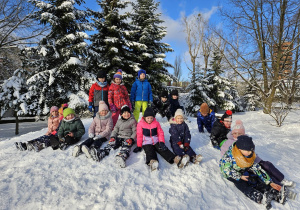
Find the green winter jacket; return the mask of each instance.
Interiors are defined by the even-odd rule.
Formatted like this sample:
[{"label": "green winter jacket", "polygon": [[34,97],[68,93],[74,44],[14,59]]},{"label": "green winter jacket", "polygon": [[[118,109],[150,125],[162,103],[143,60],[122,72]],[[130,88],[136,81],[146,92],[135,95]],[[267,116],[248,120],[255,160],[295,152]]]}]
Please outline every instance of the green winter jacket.
[{"label": "green winter jacket", "polygon": [[74,138],[76,139],[80,139],[85,133],[85,129],[83,124],[81,120],[77,117],[75,117],[75,118],[69,121],[68,121],[64,119],[61,121],[61,125],[59,126],[58,135],[59,138],[65,137],[69,132],[72,132],[74,134]]}]

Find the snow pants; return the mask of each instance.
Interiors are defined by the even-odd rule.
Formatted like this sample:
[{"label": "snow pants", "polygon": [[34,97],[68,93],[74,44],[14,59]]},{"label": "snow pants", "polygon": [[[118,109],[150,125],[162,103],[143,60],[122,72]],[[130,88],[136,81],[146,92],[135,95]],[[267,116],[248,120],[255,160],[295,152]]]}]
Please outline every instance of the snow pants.
[{"label": "snow pants", "polygon": [[146,101],[135,101],[135,103],[134,108],[135,106],[133,113],[134,117],[138,123],[140,112],[141,106],[142,108],[142,113],[144,116],[144,111],[145,111],[148,105],[148,102]]},{"label": "snow pants", "polygon": [[175,163],[174,162],[175,155],[168,149],[164,151],[160,150],[159,147],[159,143],[157,143],[154,145],[150,144],[144,145],[142,147],[144,150],[146,154],[146,164],[148,165],[152,159],[158,161],[157,154],[155,153],[159,153],[165,160],[171,164]]},{"label": "snow pants", "polygon": [[[51,136],[50,139],[50,143],[53,149],[57,149],[59,147],[60,143],[62,143],[57,136]],[[71,145],[72,145],[78,142],[80,140],[73,137],[67,136],[66,135],[65,140],[64,144],[65,142],[68,146]]]},{"label": "snow pants", "polygon": [[281,182],[284,178],[284,176],[271,162],[267,161],[260,160],[259,164],[267,173],[271,178],[272,179],[274,183],[281,185],[282,185]]},{"label": "snow pants", "polygon": [[99,106],[94,106],[94,110],[93,119],[95,117],[97,112],[98,112],[99,108]]},{"label": "snow pants", "polygon": [[81,142],[80,146],[84,145],[88,147],[89,148],[93,147],[97,149],[100,148],[103,142],[107,141],[108,140],[105,137],[95,140],[93,138],[89,138],[82,143]]},{"label": "snow pants", "polygon": [[113,127],[114,127],[117,122],[118,119],[120,114],[120,110],[118,109],[117,111],[112,113]]},{"label": "snow pants", "polygon": [[174,153],[176,154],[174,155],[184,156],[185,154],[189,155],[189,156],[192,161],[192,157],[195,156],[196,156],[196,154],[190,146],[187,150],[180,148],[178,144],[170,141],[170,143]]},{"label": "snow pants", "polygon": [[28,141],[28,143],[36,144],[41,143],[42,143],[46,146],[44,147],[49,147],[50,145],[50,137],[55,135],[48,135],[50,136],[46,135],[42,135],[44,136],[41,136],[35,139]]},{"label": "snow pants", "polygon": [[118,155],[119,156],[120,156],[125,160],[129,157],[131,148],[133,144],[133,142],[131,143],[126,142],[127,139],[123,138],[117,138],[119,137],[115,138],[115,141],[109,143],[103,150],[105,151],[105,155],[108,156],[111,150],[114,149],[114,150],[119,148],[120,147],[121,147],[120,151]]}]

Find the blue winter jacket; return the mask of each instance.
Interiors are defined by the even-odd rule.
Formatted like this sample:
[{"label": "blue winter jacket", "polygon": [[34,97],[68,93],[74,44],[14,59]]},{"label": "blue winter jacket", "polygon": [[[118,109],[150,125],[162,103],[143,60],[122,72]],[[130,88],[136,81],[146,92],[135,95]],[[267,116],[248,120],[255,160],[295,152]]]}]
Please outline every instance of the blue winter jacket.
[{"label": "blue winter jacket", "polygon": [[171,144],[177,144],[178,142],[182,142],[182,144],[187,143],[191,144],[190,143],[191,139],[190,129],[189,131],[188,125],[184,122],[181,124],[171,124],[169,130],[170,135],[171,133],[170,140]]},{"label": "blue winter jacket", "polygon": [[200,133],[203,133],[204,131],[203,125],[210,134],[211,132],[211,130],[213,125],[215,121],[215,112],[211,110],[210,111],[210,112],[207,116],[203,117],[199,110],[197,113],[197,119],[198,129]]},{"label": "blue winter jacket", "polygon": [[152,89],[150,84],[147,79],[145,79],[142,81],[138,78],[136,78],[136,79],[132,86],[130,96],[130,101],[148,101],[153,102]]}]

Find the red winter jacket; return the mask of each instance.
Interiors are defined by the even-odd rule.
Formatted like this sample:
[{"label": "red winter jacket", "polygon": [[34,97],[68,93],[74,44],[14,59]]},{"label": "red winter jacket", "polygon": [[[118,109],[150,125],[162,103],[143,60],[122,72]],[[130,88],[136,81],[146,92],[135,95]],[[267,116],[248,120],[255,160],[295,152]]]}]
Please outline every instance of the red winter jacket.
[{"label": "red winter jacket", "polygon": [[108,84],[104,87],[103,88],[99,86],[97,82],[91,86],[91,87],[89,91],[89,102],[92,102],[94,106],[99,106],[99,102],[102,101],[104,101],[109,107],[108,100],[108,96],[109,86]]},{"label": "red winter jacket", "polygon": [[118,85],[113,82],[112,83],[109,88],[108,97],[108,101],[109,105],[113,104],[120,110],[123,105],[128,105],[131,111],[132,109],[132,108],[129,97],[126,87],[122,84]]},{"label": "red winter jacket", "polygon": [[143,117],[137,125],[137,145],[138,147],[142,147],[142,145],[145,145],[150,144],[154,145],[159,142],[164,142],[165,144],[164,133],[158,121],[154,118],[153,122],[150,124],[148,124]]}]

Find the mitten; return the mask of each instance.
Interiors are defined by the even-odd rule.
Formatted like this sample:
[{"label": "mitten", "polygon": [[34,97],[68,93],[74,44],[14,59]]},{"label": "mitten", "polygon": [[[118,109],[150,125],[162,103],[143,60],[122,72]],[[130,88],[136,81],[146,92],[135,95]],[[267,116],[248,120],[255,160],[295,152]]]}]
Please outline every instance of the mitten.
[{"label": "mitten", "polygon": [[93,133],[89,133],[89,138],[93,138],[94,136],[94,134]]},{"label": "mitten", "polygon": [[159,142],[159,150],[164,151],[166,151],[168,149],[165,144],[164,142]]},{"label": "mitten", "polygon": [[181,149],[184,149],[184,146],[181,141],[177,143]]},{"label": "mitten", "polygon": [[55,135],[57,134],[57,133],[56,129],[55,131],[54,131],[50,134]]},{"label": "mitten", "polygon": [[101,139],[101,135],[98,135],[93,138],[95,140]]},{"label": "mitten", "polygon": [[185,151],[189,149],[190,145],[189,143],[184,143],[184,147]]},{"label": "mitten", "polygon": [[117,108],[114,104],[110,104],[110,108],[111,112],[115,113],[116,111],[117,113]]},{"label": "mitten", "polygon": [[92,109],[93,107],[92,106],[88,106],[88,109],[91,113],[93,110]]},{"label": "mitten", "polygon": [[137,147],[132,151],[135,153],[141,152],[142,151],[142,147]]},{"label": "mitten", "polygon": [[109,141],[109,143],[111,143],[115,141],[115,138],[111,138]]},{"label": "mitten", "polygon": [[126,142],[128,146],[132,145],[133,140],[131,139],[127,139]]}]

